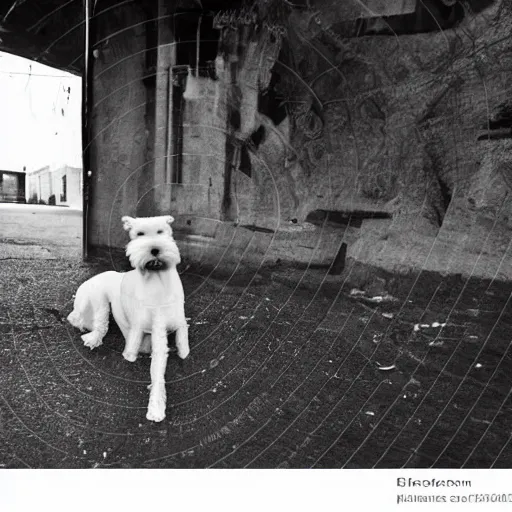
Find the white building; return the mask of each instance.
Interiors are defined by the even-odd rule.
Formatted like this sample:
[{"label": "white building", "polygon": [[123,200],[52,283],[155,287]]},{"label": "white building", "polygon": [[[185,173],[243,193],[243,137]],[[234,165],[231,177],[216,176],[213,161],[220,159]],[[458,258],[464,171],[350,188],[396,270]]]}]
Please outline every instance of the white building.
[{"label": "white building", "polygon": [[[11,54],[0,52],[0,168],[18,172],[26,168],[26,180],[23,184],[27,202],[37,199],[48,203],[51,196],[55,194],[55,204],[65,204],[76,207],[81,207],[82,200],[81,177],[82,157],[81,136],[81,78]],[[5,181],[3,188],[8,185]]]},{"label": "white building", "polygon": [[55,169],[51,169],[49,165],[33,171],[27,171],[26,178],[26,194],[27,202],[32,203],[53,204],[66,206],[82,209],[82,169],[65,165]]}]

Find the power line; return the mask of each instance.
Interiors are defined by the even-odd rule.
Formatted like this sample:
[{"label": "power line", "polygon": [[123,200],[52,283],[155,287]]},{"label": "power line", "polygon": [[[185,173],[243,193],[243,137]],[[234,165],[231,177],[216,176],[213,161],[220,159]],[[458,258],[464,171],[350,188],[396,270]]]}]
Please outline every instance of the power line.
[{"label": "power line", "polygon": [[0,70],[0,73],[9,74],[20,75],[33,76],[46,77],[67,78],[74,78],[74,75],[70,74],[71,75],[51,75],[41,74],[26,72],[20,72],[8,71]]}]

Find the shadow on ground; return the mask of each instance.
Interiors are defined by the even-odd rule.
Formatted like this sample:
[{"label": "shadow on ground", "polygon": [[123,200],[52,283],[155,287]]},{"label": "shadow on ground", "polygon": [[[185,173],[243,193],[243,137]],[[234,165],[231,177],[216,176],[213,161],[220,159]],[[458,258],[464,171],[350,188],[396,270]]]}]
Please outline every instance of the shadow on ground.
[{"label": "shadow on ground", "polygon": [[[77,260],[5,260],[1,268],[0,351],[0,462],[2,467],[76,468],[133,467],[197,468],[282,468],[511,467],[511,343],[512,322],[509,285],[424,274],[402,278],[387,275],[359,284],[360,291],[353,290],[355,280],[334,278],[324,269],[269,268],[250,273],[219,274],[184,264],[181,270],[187,298],[186,310],[190,320],[191,355],[183,364],[172,352],[166,374],[168,399],[167,418],[158,425],[145,420],[149,379],[149,357],[130,364],[123,359],[121,334],[113,323],[104,345],[93,352],[83,347],[79,333],[65,322],[76,287],[88,277],[113,267],[109,259],[96,258],[93,265]],[[113,266],[126,269],[125,262]]]}]

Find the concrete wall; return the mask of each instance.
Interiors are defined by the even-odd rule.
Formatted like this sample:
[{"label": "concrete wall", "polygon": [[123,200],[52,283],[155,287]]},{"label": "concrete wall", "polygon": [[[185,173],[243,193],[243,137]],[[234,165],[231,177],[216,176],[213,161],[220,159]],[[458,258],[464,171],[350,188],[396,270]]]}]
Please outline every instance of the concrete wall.
[{"label": "concrete wall", "polygon": [[[75,208],[82,208],[82,169],[75,168],[68,166],[67,166],[51,171],[52,190],[55,195],[56,203],[58,205],[66,205]],[[66,176],[66,195],[64,200],[63,193],[63,177]]]},{"label": "concrete wall", "polygon": [[[461,27],[419,35],[374,36],[341,41],[325,39],[315,42],[318,52],[302,47],[295,54],[309,66],[303,77],[323,104],[321,111],[312,107],[304,113],[298,109],[290,116],[291,131],[290,142],[298,157],[290,167],[282,166],[276,174],[296,178],[296,187],[282,187],[285,221],[295,216],[302,224],[309,211],[317,209],[379,211],[388,212],[392,218],[386,221],[368,219],[363,223],[357,242],[349,246],[348,258],[395,270],[418,268],[511,279],[512,271],[507,254],[511,231],[510,219],[512,210],[506,169],[510,168],[510,139],[497,139],[487,129],[510,108],[507,87],[512,48],[507,36],[512,22],[511,6],[505,2],[498,2],[478,15],[466,17]],[[267,155],[277,153],[277,148],[269,149]],[[307,93],[303,99],[311,105]]]},{"label": "concrete wall", "polygon": [[[226,136],[226,91],[213,81],[204,78],[198,95],[184,96],[181,121],[183,129],[182,163],[183,173],[178,181],[174,175],[176,163],[173,152],[173,139],[171,115],[173,107],[171,79],[175,62],[175,46],[171,29],[171,5],[162,0],[155,3],[151,12],[145,11],[130,3],[98,14],[93,46],[95,50],[93,92],[91,160],[91,183],[88,226],[90,246],[124,247],[127,237],[122,229],[120,219],[124,215],[188,214],[196,217],[220,220],[222,216]],[[159,22],[147,21],[158,16]],[[193,81],[194,77],[189,81],[188,92]]]},{"label": "concrete wall", "polygon": [[31,198],[38,195],[38,185],[35,176],[27,175],[26,182],[26,193],[27,201]]},{"label": "concrete wall", "polygon": [[122,247],[126,241],[120,218],[127,214],[136,215],[139,198],[139,181],[152,172],[151,162],[147,161],[147,132],[146,125],[147,91],[144,80],[151,70],[146,69],[146,34],[148,27],[146,21],[151,17],[136,3],[125,3],[115,6],[115,2],[101,2],[101,8],[95,19],[92,46],[94,50],[93,75],[93,100],[91,120],[92,142],[90,146],[91,178],[87,216],[89,243],[93,246],[105,246]]},{"label": "concrete wall", "polygon": [[[510,139],[478,136],[511,110],[508,92],[512,7],[503,0],[498,0],[476,15],[467,17],[456,28],[412,35],[339,38],[325,11],[317,14],[314,25],[306,23],[308,13],[295,13],[304,32],[299,35],[289,28],[285,46],[273,71],[281,78],[275,89],[287,100],[287,116],[275,123],[271,111],[255,107],[250,64],[244,71],[250,44],[229,65],[227,79],[191,81],[184,96],[183,123],[183,170],[180,184],[173,181],[172,144],[170,72],[175,62],[170,24],[158,27],[153,89],[144,84],[150,35],[147,13],[130,4],[108,12],[99,24],[95,65],[92,162],[93,190],[91,205],[90,239],[93,244],[122,247],[127,239],[117,220],[124,214],[173,214],[183,254],[214,264],[221,258],[270,263],[280,260],[331,265],[345,243],[349,259],[400,271],[422,268],[444,272],[512,277],[512,269],[506,256],[511,233],[512,204],[509,195]],[[249,152],[251,176],[236,170],[227,175],[230,158],[226,137],[236,135],[229,123],[229,109],[238,108],[242,130],[264,129],[263,141]],[[320,211],[345,213],[351,222],[310,222],[311,214]],[[160,0],[157,14],[171,15],[165,3]],[[240,66],[231,80],[232,66]],[[227,194],[231,202],[226,209]]]},{"label": "concrete wall", "polygon": [[205,217],[220,220],[222,215],[222,204],[224,185],[226,134],[226,109],[225,90],[221,83],[204,77],[196,77],[189,73],[184,95],[183,124],[183,140],[182,183],[173,190],[172,201],[172,210],[180,213]]},{"label": "concrete wall", "polygon": [[[239,172],[234,177],[240,205],[239,224],[252,224],[274,232],[258,235],[260,252],[269,263],[281,259],[328,265],[334,262],[341,243],[348,242],[347,258],[401,272],[415,269],[512,279],[509,249],[512,232],[512,203],[510,191],[510,136],[503,138],[494,127],[510,121],[508,83],[512,49],[508,35],[512,21],[512,6],[500,0],[477,15],[467,16],[457,28],[412,35],[335,39],[326,12],[320,22],[326,27],[309,41],[297,37],[288,53],[288,59],[274,66],[281,77],[281,92],[292,91],[287,118],[277,126],[262,112],[259,120],[267,129],[264,141],[251,156],[253,171],[251,179]],[[344,227],[313,225],[306,218],[316,210],[344,212],[363,218],[361,226],[348,233]]]},{"label": "concrete wall", "polygon": [[29,200],[33,201],[34,199],[38,202],[42,199],[46,204],[50,196],[53,192],[51,174],[49,166],[46,166],[43,168],[27,173],[26,180],[27,201]]},{"label": "concrete wall", "polygon": [[[50,200],[50,196],[55,195],[55,205],[64,205],[76,208],[82,208],[82,169],[68,166],[61,167],[57,169],[51,169],[48,165],[38,170],[27,173],[26,186],[26,190],[27,200],[33,200],[35,195],[37,203],[41,200],[48,204]],[[62,198],[63,190],[63,176],[66,176],[67,185],[66,198]]]},{"label": "concrete wall", "polygon": [[27,173],[26,178],[26,188],[27,200],[34,201],[38,201],[41,199],[47,201],[50,194],[51,187],[50,180],[50,170],[48,165],[43,168]]}]

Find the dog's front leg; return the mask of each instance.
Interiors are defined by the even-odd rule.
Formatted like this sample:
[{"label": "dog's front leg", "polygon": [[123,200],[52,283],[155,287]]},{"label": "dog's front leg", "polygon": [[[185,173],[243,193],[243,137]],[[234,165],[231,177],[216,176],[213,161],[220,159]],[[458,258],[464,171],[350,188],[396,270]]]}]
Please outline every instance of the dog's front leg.
[{"label": "dog's front leg", "polygon": [[142,327],[136,324],[131,326],[128,335],[126,339],[125,348],[123,352],[123,356],[126,360],[130,362],[134,362],[137,358],[144,333]]},{"label": "dog's front leg", "polygon": [[176,330],[175,339],[178,356],[182,359],[185,359],[188,355],[190,351],[189,347],[188,336],[188,325],[184,325]]},{"label": "dog's front leg", "polygon": [[168,356],[167,333],[164,323],[153,325],[151,337],[151,365],[150,367],[151,381],[149,403],[146,418],[151,421],[160,422],[165,418],[166,401],[165,374]]}]

